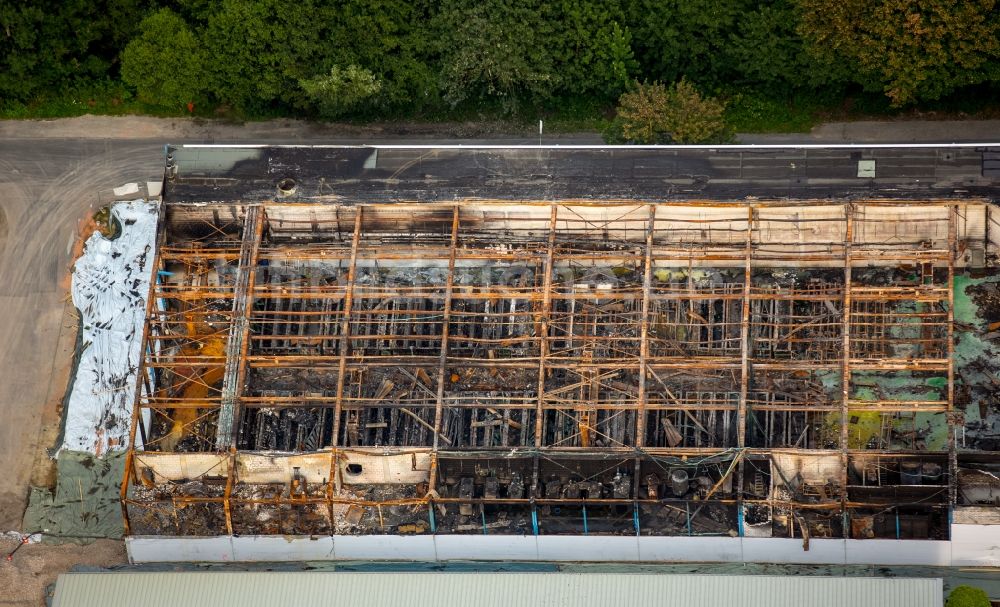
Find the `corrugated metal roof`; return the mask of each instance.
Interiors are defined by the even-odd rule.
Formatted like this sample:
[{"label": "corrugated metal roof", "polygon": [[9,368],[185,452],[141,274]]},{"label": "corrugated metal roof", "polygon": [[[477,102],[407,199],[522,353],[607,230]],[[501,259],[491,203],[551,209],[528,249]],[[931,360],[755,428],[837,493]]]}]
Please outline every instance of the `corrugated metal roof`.
[{"label": "corrugated metal roof", "polygon": [[59,575],[53,607],[188,607],[274,607],[284,605],[301,607],[607,607],[627,604],[663,607],[941,607],[943,600],[942,579],[927,579],[790,576],[739,576],[579,573],[356,573],[316,572],[164,572],[158,573],[74,573]]}]

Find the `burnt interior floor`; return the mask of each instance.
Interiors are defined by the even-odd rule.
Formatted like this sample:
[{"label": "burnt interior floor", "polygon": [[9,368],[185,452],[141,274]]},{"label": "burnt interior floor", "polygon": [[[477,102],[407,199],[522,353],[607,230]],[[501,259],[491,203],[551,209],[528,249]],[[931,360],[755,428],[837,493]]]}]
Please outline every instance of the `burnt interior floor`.
[{"label": "burnt interior floor", "polygon": [[483,202],[400,204],[166,204],[163,210],[130,453],[121,499],[129,535],[277,535],[439,533],[710,535],[946,539],[952,506],[994,503],[997,498],[995,444],[988,421],[998,414],[988,382],[963,376],[963,366],[991,364],[955,353],[960,334],[986,339],[994,325],[956,322],[956,280],[990,275],[995,251],[988,232],[993,207],[981,200],[889,201],[685,203]]}]

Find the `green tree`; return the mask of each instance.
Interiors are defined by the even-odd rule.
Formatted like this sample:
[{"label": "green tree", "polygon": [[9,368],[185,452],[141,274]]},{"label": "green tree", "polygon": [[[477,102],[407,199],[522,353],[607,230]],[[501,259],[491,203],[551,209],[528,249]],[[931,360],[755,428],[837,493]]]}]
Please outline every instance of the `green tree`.
[{"label": "green tree", "polygon": [[352,64],[344,69],[334,66],[328,74],[301,81],[301,85],[312,103],[316,106],[321,116],[328,118],[335,118],[358,108],[362,102],[366,101],[381,90],[382,84],[371,72]]},{"label": "green tree", "polygon": [[729,34],[729,41],[723,51],[738,80],[750,85],[763,86],[772,91],[776,88],[786,90],[814,86],[827,87],[840,84],[849,78],[850,71],[846,68],[836,70],[825,64],[815,60],[806,49],[804,42],[796,30],[798,15],[792,0],[778,0],[772,3],[761,2],[758,8],[739,17],[737,29]]},{"label": "green tree", "polygon": [[350,41],[350,44],[328,45],[324,50],[323,67],[357,65],[369,70],[381,84],[379,96],[369,99],[366,108],[381,110],[392,109],[418,110],[427,105],[438,102],[438,75],[432,60],[436,43],[431,27],[432,3],[428,0],[339,0],[327,10],[330,39]]},{"label": "green tree", "polygon": [[960,585],[953,589],[945,603],[945,607],[990,607],[991,603],[987,594],[981,589],[965,585]]},{"label": "green tree", "polygon": [[444,100],[454,106],[470,99],[497,99],[508,112],[514,110],[519,102],[527,99],[536,101],[550,97],[557,88],[559,80],[546,40],[552,35],[553,22],[542,17],[537,5],[527,0],[444,0],[437,22],[437,32],[441,57],[440,81]]},{"label": "green tree", "polygon": [[732,34],[736,32],[739,18],[752,10],[756,3],[750,0],[732,0],[721,2],[714,0],[627,0],[627,24],[635,40],[633,46],[645,77],[662,81],[675,81],[685,77],[702,84],[714,86],[727,82],[734,71],[726,51]]},{"label": "green tree", "polygon": [[150,3],[146,0],[105,0],[99,3],[88,0],[0,0],[0,98],[27,101],[34,97],[64,97],[68,92],[116,77],[117,56],[125,45],[130,29],[121,24],[138,22]]},{"label": "green tree", "polygon": [[298,81],[316,75],[316,66],[322,63],[328,47],[338,44],[328,34],[329,11],[334,9],[317,5],[313,0],[301,0],[291,3],[280,0],[223,0],[218,11],[209,16],[203,39],[211,58],[209,66],[213,92],[218,99],[245,111],[255,112],[305,105],[304,93]]},{"label": "green tree", "polygon": [[619,100],[612,138],[619,138],[625,142],[641,144],[668,143],[692,144],[697,143],[719,143],[731,141],[733,134],[724,117],[724,105],[716,99],[703,97],[695,87],[683,78],[669,87],[659,83],[638,84],[634,91],[623,94]]},{"label": "green tree", "polygon": [[169,107],[202,100],[208,89],[208,76],[205,69],[206,57],[202,47],[184,19],[169,9],[164,8],[154,13],[141,22],[139,29],[142,33],[131,41],[125,49],[122,59],[122,77],[125,82],[135,87],[139,98],[148,103]]},{"label": "green tree", "polygon": [[218,7],[218,0],[174,0],[170,4],[174,5],[176,11],[191,25],[204,25],[211,15],[215,13]]},{"label": "green tree", "polygon": [[45,49],[47,38],[54,32],[46,31],[46,11],[43,6],[17,5],[5,2],[0,7],[0,97],[25,101],[47,82],[58,78],[60,71],[60,61],[67,51],[53,53],[50,49]]},{"label": "green tree", "polygon": [[610,27],[602,30],[598,33],[597,38],[600,45],[597,55],[598,60],[594,67],[597,84],[596,91],[612,96],[619,94],[628,89],[637,70],[638,65],[631,47],[631,34],[627,27],[623,28],[616,22],[611,22]]},{"label": "green tree", "polygon": [[541,3],[538,10],[543,12],[545,21],[553,23],[554,32],[545,38],[544,43],[552,55],[556,70],[560,75],[560,92],[576,95],[596,95],[613,99],[627,89],[638,68],[631,46],[632,40],[631,32],[623,25],[625,17],[618,0],[554,0]]},{"label": "green tree", "polygon": [[859,83],[870,89],[881,89],[898,106],[925,100],[937,99],[962,86],[1000,79],[1000,14],[995,0],[844,0],[837,2],[822,0],[797,0],[800,11],[800,32],[817,58],[828,63],[845,62],[854,69]]}]

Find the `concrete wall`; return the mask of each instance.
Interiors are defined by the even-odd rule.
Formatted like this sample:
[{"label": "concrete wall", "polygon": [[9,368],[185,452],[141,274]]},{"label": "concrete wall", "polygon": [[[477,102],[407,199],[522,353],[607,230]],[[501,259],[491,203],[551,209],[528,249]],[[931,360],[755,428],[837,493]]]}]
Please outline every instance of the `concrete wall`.
[{"label": "concrete wall", "polygon": [[379,536],[267,537],[211,537],[205,538],[133,537],[126,540],[130,561],[134,563],[193,561],[223,562],[230,561],[375,560],[443,561],[448,560],[698,562],[760,562],[806,564],[864,564],[1000,567],[1000,525],[952,525],[952,541],[818,539],[809,541],[809,550],[805,551],[801,540],[777,538],[569,536],[481,536],[469,535]]},{"label": "concrete wall", "polygon": [[[413,484],[428,481],[430,466],[430,449],[391,454],[372,454],[350,450],[342,451],[339,463],[344,484]],[[332,451],[299,454],[239,452],[234,457],[237,482],[257,484],[278,483],[290,483],[295,467],[309,484],[325,484],[333,473]],[[148,468],[157,483],[198,479],[207,476],[224,478],[229,474],[229,454],[137,452],[135,456],[135,475]],[[356,464],[356,468],[347,469],[350,464]]]}]

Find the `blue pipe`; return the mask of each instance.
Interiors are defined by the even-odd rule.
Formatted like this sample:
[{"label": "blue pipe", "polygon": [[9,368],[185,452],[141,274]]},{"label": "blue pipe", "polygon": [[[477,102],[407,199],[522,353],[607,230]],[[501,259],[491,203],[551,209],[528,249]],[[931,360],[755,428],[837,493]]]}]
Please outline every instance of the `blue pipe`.
[{"label": "blue pipe", "polygon": [[640,526],[639,517],[638,504],[634,502],[633,518],[634,528],[638,537],[640,534]]},{"label": "blue pipe", "polygon": [[901,535],[900,530],[900,523],[898,507],[895,511],[896,534],[896,538],[897,540],[901,539],[900,536]]},{"label": "blue pipe", "polygon": [[745,537],[744,528],[744,506],[738,507],[738,529],[739,537]]},{"label": "blue pipe", "polygon": [[691,518],[690,507],[690,502],[685,500],[686,518],[686,523],[687,533],[690,537],[692,534]]},{"label": "blue pipe", "polygon": [[481,517],[482,523],[483,535],[488,535],[486,522],[485,515],[485,511],[484,507],[481,506]]},{"label": "blue pipe", "polygon": [[433,503],[429,503],[429,507],[428,511],[430,527],[431,533],[436,533],[436,524],[434,512],[434,507]]},{"label": "blue pipe", "polygon": [[533,534],[536,536],[540,535],[539,534],[538,519],[536,510],[533,506],[531,513],[531,515]]},{"label": "blue pipe", "polygon": [[587,511],[585,503],[583,506],[583,531],[584,535],[588,535],[588,530],[589,532],[588,526]]}]

